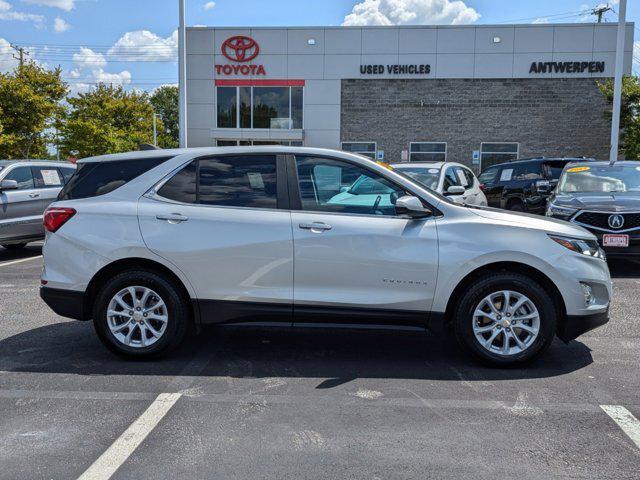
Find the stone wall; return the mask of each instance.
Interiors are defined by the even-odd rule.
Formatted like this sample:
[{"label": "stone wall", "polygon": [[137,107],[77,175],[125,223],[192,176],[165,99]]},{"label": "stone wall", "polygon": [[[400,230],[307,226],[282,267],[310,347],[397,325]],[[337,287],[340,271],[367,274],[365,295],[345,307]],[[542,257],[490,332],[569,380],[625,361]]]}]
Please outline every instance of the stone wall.
[{"label": "stone wall", "polygon": [[384,150],[386,162],[400,162],[402,150],[408,149],[410,141],[447,141],[447,160],[471,164],[472,150],[480,150],[480,142],[520,142],[520,157],[543,156],[580,156],[608,158],[610,125],[604,114],[607,107],[594,78],[546,79],[506,79],[364,80],[358,79],[342,80],[341,97],[341,141],[376,141],[378,150]]}]

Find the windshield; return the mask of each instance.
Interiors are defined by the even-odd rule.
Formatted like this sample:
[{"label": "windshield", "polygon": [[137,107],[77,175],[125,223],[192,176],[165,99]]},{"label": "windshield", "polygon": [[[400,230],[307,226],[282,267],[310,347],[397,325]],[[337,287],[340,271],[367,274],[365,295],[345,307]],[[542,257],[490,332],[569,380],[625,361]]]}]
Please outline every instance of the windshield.
[{"label": "windshield", "polygon": [[637,166],[631,165],[573,166],[567,169],[563,174],[560,181],[558,189],[560,193],[607,193],[640,192],[640,161]]},{"label": "windshield", "polygon": [[440,174],[440,168],[412,167],[406,168],[394,169],[394,171],[401,171],[402,173],[416,181],[422,185],[432,190],[436,190],[438,186]]}]

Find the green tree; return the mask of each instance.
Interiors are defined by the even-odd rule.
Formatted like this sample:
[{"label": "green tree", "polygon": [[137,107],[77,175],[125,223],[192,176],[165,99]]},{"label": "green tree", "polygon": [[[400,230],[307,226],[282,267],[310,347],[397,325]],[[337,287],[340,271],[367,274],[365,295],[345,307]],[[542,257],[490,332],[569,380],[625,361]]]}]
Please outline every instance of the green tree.
[{"label": "green tree", "polygon": [[[620,125],[621,129],[620,144],[619,150],[626,159],[640,159],[640,83],[638,77],[632,76],[625,76],[623,80]],[[612,79],[597,83],[606,100],[612,105],[613,101],[613,89],[614,83]],[[612,108],[604,112],[608,119],[612,117]]]},{"label": "green tree", "polygon": [[[136,150],[141,143],[152,143],[153,109],[147,93],[134,91],[128,92],[121,86],[100,84],[90,91],[68,99],[70,110],[60,129],[60,145],[62,153],[80,158],[98,155]],[[162,122],[160,121],[157,128],[162,129]]]},{"label": "green tree", "polygon": [[177,86],[166,85],[158,88],[152,93],[150,99],[156,113],[161,115],[165,130],[163,132],[158,129],[158,145],[163,148],[174,148],[179,146],[179,109],[178,105],[179,99],[179,92]]},{"label": "green tree", "polygon": [[51,140],[53,136],[50,129],[54,122],[63,115],[64,109],[62,102],[68,91],[67,86],[61,79],[61,69],[48,70],[33,62],[29,62],[6,74],[0,74],[0,124],[2,128],[0,135],[0,158],[43,158],[47,156],[46,146]]}]

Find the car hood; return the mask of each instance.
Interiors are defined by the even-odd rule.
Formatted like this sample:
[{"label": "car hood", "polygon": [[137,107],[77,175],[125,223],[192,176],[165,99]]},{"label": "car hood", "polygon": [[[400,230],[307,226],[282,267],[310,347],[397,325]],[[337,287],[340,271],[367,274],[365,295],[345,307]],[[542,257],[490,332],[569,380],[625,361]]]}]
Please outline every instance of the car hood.
[{"label": "car hood", "polygon": [[540,230],[550,233],[554,233],[560,235],[594,240],[595,236],[585,229],[574,224],[561,220],[532,214],[512,212],[489,207],[475,207],[468,207],[470,211],[479,216],[487,219],[503,223],[516,225],[528,228]]},{"label": "car hood", "polygon": [[640,211],[640,193],[636,192],[616,193],[597,193],[575,193],[571,194],[563,193],[556,193],[551,200],[556,205],[593,211],[612,212]]}]

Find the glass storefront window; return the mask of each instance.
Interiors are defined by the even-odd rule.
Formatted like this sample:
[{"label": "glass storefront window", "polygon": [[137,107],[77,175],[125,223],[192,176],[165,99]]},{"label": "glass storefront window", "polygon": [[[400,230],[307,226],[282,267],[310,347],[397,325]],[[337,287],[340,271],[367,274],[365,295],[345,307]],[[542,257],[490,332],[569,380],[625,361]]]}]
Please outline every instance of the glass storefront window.
[{"label": "glass storefront window", "polygon": [[447,144],[444,142],[410,142],[409,161],[412,162],[442,162],[446,161],[446,148]]},{"label": "glass storefront window", "polygon": [[217,128],[251,128],[274,129],[303,129],[303,87],[217,87]]},{"label": "glass storefront window", "polygon": [[499,142],[491,143],[487,142],[481,144],[481,163],[480,167],[482,171],[490,166],[506,162],[517,159],[519,154],[519,143],[513,142]]},{"label": "glass storefront window", "polygon": [[235,128],[237,121],[237,87],[217,87],[217,124],[219,128]]},{"label": "glass storefront window", "polygon": [[290,87],[253,87],[253,128],[265,128],[290,129],[289,100]]},{"label": "glass storefront window", "polygon": [[361,155],[366,156],[375,160],[376,156],[377,147],[375,142],[342,142],[341,150],[356,153]]}]

